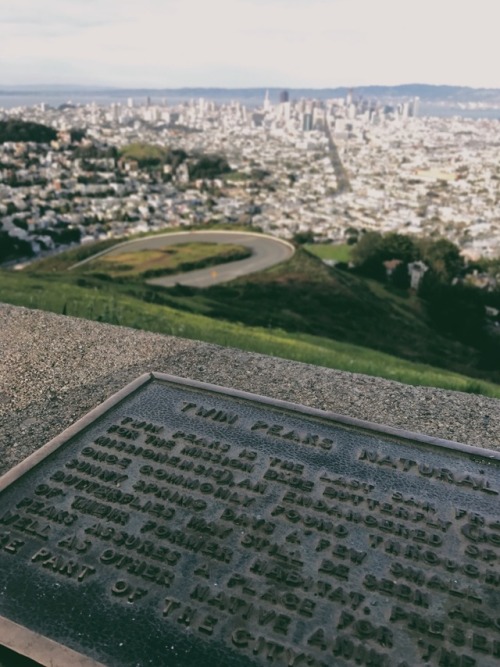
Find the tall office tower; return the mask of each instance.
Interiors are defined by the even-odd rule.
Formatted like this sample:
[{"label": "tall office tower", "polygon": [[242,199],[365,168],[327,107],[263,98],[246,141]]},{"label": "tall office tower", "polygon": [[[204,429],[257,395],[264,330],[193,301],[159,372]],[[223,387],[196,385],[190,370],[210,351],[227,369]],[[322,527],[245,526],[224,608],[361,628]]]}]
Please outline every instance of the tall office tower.
[{"label": "tall office tower", "polygon": [[269,111],[271,107],[271,105],[269,97],[269,92],[267,89],[266,92],[263,107],[264,111]]},{"label": "tall office tower", "polygon": [[312,114],[310,113],[304,113],[303,116],[302,124],[302,128],[304,132],[307,132],[312,130],[313,123],[312,122]]},{"label": "tall office tower", "polygon": [[129,108],[133,108],[134,104],[133,98],[128,98],[127,101],[127,107]]},{"label": "tall office tower", "polygon": [[281,114],[283,119],[287,122],[290,120],[291,116],[291,105],[289,101],[288,101],[281,104],[280,107]]},{"label": "tall office tower", "polygon": [[325,125],[326,119],[326,110],[313,104],[312,113],[312,122],[314,129],[318,124],[322,129]]},{"label": "tall office tower", "polygon": [[346,131],[347,125],[346,119],[342,118],[336,118],[334,124],[334,132],[337,134],[343,133]]},{"label": "tall office tower", "polygon": [[110,120],[113,122],[117,122],[119,121],[120,105],[116,103],[112,103],[111,106],[110,116]]},{"label": "tall office tower", "polygon": [[284,103],[289,102],[289,92],[285,90],[281,92],[279,98],[280,103]]},{"label": "tall office tower", "polygon": [[410,103],[410,116],[413,117],[418,117],[420,97],[414,97],[412,101]]}]

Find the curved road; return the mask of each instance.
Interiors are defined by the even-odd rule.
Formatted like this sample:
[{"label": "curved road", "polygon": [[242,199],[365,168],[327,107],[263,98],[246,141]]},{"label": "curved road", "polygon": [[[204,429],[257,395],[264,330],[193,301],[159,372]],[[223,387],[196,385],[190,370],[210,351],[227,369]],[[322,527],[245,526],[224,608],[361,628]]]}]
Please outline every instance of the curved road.
[{"label": "curved road", "polygon": [[121,243],[108,250],[98,253],[71,267],[73,269],[106,254],[118,254],[130,250],[139,250],[160,248],[170,245],[195,242],[236,244],[247,247],[251,250],[252,255],[245,259],[184,273],[155,278],[146,282],[150,284],[168,287],[179,284],[197,287],[206,287],[229,281],[241,276],[260,271],[280,263],[293,256],[295,250],[292,244],[274,237],[256,233],[223,231],[193,231],[169,233]]}]

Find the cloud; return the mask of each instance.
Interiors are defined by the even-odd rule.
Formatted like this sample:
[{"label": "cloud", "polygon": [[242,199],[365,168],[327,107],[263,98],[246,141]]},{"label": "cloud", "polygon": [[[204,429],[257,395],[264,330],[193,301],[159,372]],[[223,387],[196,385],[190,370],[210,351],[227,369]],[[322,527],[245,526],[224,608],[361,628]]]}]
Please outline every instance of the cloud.
[{"label": "cloud", "polygon": [[500,19],[500,3],[496,0],[419,0],[419,4],[396,0],[189,0],[43,0],[0,0],[0,57],[2,77],[21,76],[26,84],[45,65],[62,78],[74,76],[81,80],[121,85],[154,86],[198,85],[245,86],[274,85],[323,87],[369,83],[396,83],[412,81],[490,85],[498,84],[496,68],[500,53],[495,31]]},{"label": "cloud", "polygon": [[11,36],[16,29],[21,33],[28,28],[35,34],[45,34],[49,32],[57,32],[65,29],[71,31],[99,25],[111,25],[117,22],[116,12],[107,11],[103,6],[97,11],[98,5],[92,0],[84,2],[77,0],[64,1],[60,0],[49,0],[43,3],[32,0],[19,0],[15,2],[8,0],[2,0],[0,7],[0,25],[8,26]]}]

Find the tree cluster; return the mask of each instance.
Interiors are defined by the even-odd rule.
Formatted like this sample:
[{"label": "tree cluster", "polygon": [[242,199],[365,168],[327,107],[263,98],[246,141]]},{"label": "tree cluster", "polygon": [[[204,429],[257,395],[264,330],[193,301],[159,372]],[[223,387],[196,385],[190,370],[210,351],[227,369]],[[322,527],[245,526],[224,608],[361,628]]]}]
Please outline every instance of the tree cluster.
[{"label": "tree cluster", "polygon": [[30,257],[34,254],[30,243],[24,240],[13,237],[10,236],[6,231],[0,230],[0,262],[8,261],[20,257]]},{"label": "tree cluster", "polygon": [[74,128],[70,130],[71,143],[77,143],[81,141],[85,138],[86,134],[86,130],[81,128]]},{"label": "tree cluster", "polygon": [[310,230],[302,231],[295,233],[293,237],[293,241],[298,245],[310,244],[314,243],[314,234],[311,229]]},{"label": "tree cluster", "polygon": [[124,147],[120,150],[120,154],[123,159],[136,161],[140,169],[158,170],[164,165],[170,165],[173,174],[181,164],[188,161],[189,180],[204,179],[211,179],[232,171],[225,157],[218,155],[203,155],[191,156],[182,149],[171,149],[160,146],[137,142]]},{"label": "tree cluster", "polygon": [[49,143],[57,138],[57,133],[54,128],[33,122],[24,121],[17,119],[9,119],[4,121],[0,121],[0,143],[11,142],[26,142]]},{"label": "tree cluster", "polygon": [[118,152],[114,146],[101,146],[94,144],[86,146],[78,146],[74,152],[74,157],[90,160],[95,159],[97,160],[102,159],[116,159]]},{"label": "tree cluster", "polygon": [[352,250],[352,260],[361,274],[378,279],[384,280],[386,276],[384,262],[392,260],[399,260],[404,271],[408,274],[407,267],[409,263],[420,260],[424,262],[429,269],[441,283],[448,284],[461,275],[465,267],[465,264],[458,247],[446,239],[417,239],[411,236],[395,233],[390,233],[383,235],[377,232],[369,232],[362,235]]},{"label": "tree cluster", "polygon": [[170,149],[161,146],[138,142],[123,147],[120,151],[120,156],[126,160],[132,160],[138,163],[139,168],[148,169],[157,169],[164,165],[170,165],[174,173],[179,165],[187,159],[188,155],[183,149]]},{"label": "tree cluster", "polygon": [[[494,302],[494,297],[475,287],[464,285],[461,279],[468,270],[458,247],[446,239],[420,239],[397,233],[382,234],[375,232],[368,232],[362,236],[352,250],[352,257],[357,271],[363,275],[386,282],[400,288],[408,288],[410,283],[408,264],[420,260],[428,267],[419,285],[418,296],[424,301],[427,316],[435,329],[458,340],[471,345],[484,352],[492,366],[491,349],[496,348],[497,364],[500,368],[500,357],[498,353],[498,344],[487,334],[485,325],[486,321],[485,306]],[[390,260],[401,260],[389,276],[384,263]]]},{"label": "tree cluster", "polygon": [[51,229],[44,230],[43,234],[52,238],[56,243],[61,244],[79,243],[81,238],[81,232],[79,228],[75,227],[69,227],[65,225],[59,228]]},{"label": "tree cluster", "polygon": [[229,173],[231,169],[227,161],[224,157],[217,155],[203,155],[193,164],[189,168],[189,174],[190,180],[203,179],[212,179],[225,173]]}]

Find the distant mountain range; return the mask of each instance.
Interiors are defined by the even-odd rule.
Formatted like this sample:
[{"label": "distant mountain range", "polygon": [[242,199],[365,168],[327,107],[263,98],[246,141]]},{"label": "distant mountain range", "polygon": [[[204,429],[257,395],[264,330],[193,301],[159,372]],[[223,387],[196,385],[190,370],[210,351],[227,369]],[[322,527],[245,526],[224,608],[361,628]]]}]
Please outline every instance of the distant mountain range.
[{"label": "distant mountain range", "polygon": [[232,88],[202,87],[167,88],[127,88],[96,86],[49,84],[38,85],[0,86],[0,95],[17,95],[54,92],[59,94],[86,95],[91,93],[97,97],[113,95],[136,96],[160,96],[220,98],[236,98],[240,99],[262,97],[269,91],[270,98],[276,99],[281,91],[286,89],[294,99],[303,97],[321,99],[336,97],[345,97],[350,91],[355,96],[392,99],[399,98],[418,97],[426,101],[469,102],[489,102],[500,101],[500,89],[463,87],[459,86],[422,84],[413,83],[393,86],[372,85],[368,86],[324,88],[288,88],[284,87]]}]

